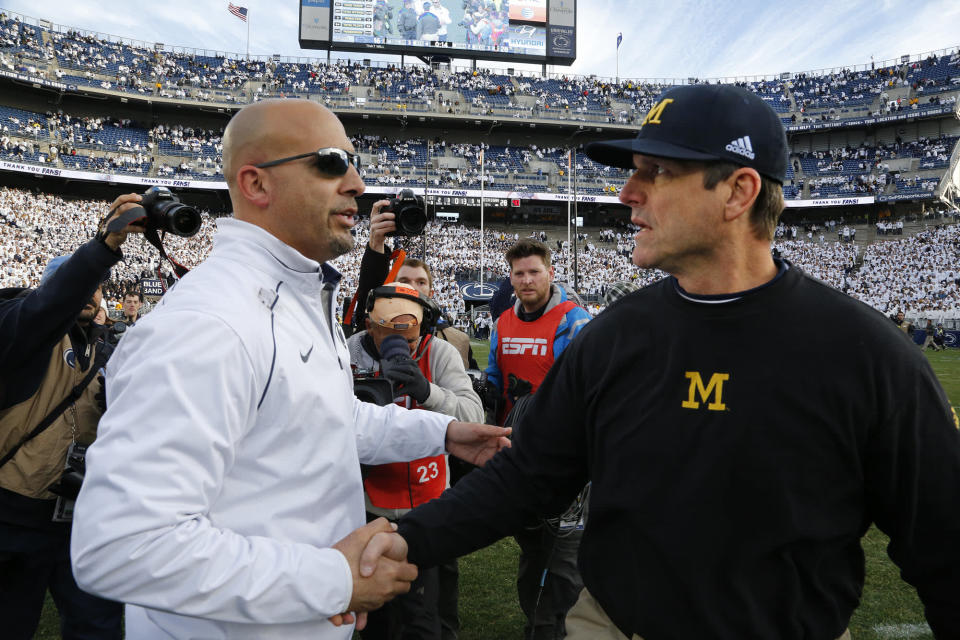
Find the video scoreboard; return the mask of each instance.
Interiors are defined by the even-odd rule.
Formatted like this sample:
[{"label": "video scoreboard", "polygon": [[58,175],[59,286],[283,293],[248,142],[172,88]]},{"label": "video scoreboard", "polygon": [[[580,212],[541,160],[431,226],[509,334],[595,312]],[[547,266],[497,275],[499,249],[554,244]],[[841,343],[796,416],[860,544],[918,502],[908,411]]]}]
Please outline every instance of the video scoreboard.
[{"label": "video scoreboard", "polygon": [[576,60],[576,0],[301,0],[299,41],[301,48],[401,54],[425,56],[442,54],[451,57],[569,65]]}]

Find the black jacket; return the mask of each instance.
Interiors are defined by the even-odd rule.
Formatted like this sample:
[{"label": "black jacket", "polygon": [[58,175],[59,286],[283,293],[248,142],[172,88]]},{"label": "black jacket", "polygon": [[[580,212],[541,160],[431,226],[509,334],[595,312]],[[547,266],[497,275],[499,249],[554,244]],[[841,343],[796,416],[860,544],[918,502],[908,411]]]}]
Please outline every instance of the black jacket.
[{"label": "black jacket", "polygon": [[79,248],[46,282],[36,289],[11,298],[0,300],[0,409],[10,407],[28,398],[35,393],[44,377],[50,357],[50,351],[68,331],[74,344],[74,351],[82,361],[86,344],[96,339],[95,334],[84,332],[76,323],[76,318],[96,289],[105,274],[123,255],[112,251],[103,242],[92,240]]},{"label": "black jacket", "polygon": [[792,267],[771,285],[721,305],[684,299],[671,277],[624,297],[586,326],[551,369],[515,431],[513,445],[437,499],[414,510],[399,522],[412,562],[424,567],[475,550],[517,530],[527,514],[556,515],[568,504],[588,479],[592,482],[589,517],[580,549],[579,566],[586,586],[621,631],[653,640],[668,638],[816,638],[840,637],[861,597],[865,562],[859,540],[872,522],[891,537],[889,555],[918,592],[937,638],[960,638],[960,424],[924,355],[884,316]]},{"label": "black jacket", "polygon": [[389,273],[390,267],[390,256],[392,251],[388,245],[384,253],[380,253],[370,248],[368,243],[362,256],[358,279],[357,298],[357,305],[354,312],[352,325],[354,332],[365,330],[364,320],[366,316],[365,306],[367,295],[369,291],[382,285]]}]

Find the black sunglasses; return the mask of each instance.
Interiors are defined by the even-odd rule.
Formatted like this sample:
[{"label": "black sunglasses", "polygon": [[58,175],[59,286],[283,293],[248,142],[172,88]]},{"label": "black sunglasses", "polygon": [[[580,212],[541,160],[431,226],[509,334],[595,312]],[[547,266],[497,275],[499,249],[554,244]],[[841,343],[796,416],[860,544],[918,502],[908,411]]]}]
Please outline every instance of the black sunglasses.
[{"label": "black sunglasses", "polygon": [[323,148],[315,151],[253,165],[257,168],[267,168],[303,158],[316,157],[318,169],[325,174],[336,177],[345,175],[351,165],[359,172],[361,159],[359,155],[337,148]]}]

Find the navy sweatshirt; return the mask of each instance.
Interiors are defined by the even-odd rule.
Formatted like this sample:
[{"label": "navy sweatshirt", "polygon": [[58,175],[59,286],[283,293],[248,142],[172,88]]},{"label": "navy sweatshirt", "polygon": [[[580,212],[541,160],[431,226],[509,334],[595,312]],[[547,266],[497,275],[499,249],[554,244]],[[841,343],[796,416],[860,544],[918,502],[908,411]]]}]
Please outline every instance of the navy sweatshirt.
[{"label": "navy sweatshirt", "polygon": [[938,638],[960,638],[960,434],[956,416],[925,357],[885,316],[792,267],[769,285],[727,303],[709,304],[684,298],[671,277],[624,297],[587,325],[552,368],[515,431],[513,446],[435,500],[412,511],[399,522],[412,562],[425,567],[468,553],[516,531],[529,513],[549,517],[563,511],[587,480],[592,481],[589,513],[578,561],[585,585],[621,631],[647,639],[834,639],[842,634],[861,596],[865,564],[860,539],[872,522],[892,538],[888,553],[925,604],[927,619]]}]

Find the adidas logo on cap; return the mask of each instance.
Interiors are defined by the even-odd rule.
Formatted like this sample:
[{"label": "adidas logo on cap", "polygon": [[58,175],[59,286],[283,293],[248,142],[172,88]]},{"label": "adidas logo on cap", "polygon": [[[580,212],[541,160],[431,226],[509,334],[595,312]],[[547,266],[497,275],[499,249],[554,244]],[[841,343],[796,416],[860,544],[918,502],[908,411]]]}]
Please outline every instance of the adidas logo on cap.
[{"label": "adidas logo on cap", "polygon": [[755,154],[752,148],[751,140],[749,136],[745,136],[729,142],[725,148],[726,150],[748,158],[752,160],[755,159]]}]

